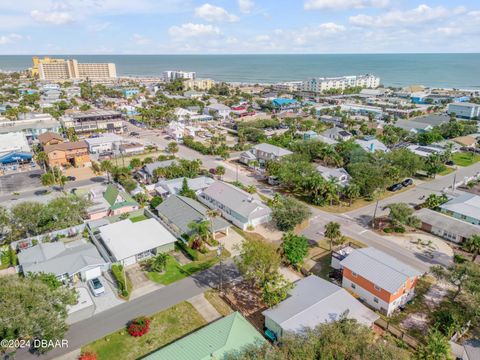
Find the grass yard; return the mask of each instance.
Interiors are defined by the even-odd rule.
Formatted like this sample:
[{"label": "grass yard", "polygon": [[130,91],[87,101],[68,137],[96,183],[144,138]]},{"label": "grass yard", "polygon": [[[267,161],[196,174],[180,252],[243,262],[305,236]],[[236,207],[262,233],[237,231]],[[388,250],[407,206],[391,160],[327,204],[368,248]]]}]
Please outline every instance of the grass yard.
[{"label": "grass yard", "polygon": [[142,215],[129,218],[131,219],[129,220],[133,223],[139,222],[145,220],[149,219],[148,218],[148,217],[142,214]]},{"label": "grass yard", "polygon": [[[166,267],[166,271],[162,274],[155,272],[148,272],[147,275],[149,279],[160,284],[167,285],[190,276],[197,272],[205,270],[220,262],[214,250],[205,256],[201,261],[193,261],[185,265],[180,265],[172,255],[168,255]],[[225,248],[223,251],[223,258],[228,258],[230,254]]]},{"label": "grass yard", "polygon": [[218,291],[213,289],[209,289],[211,290],[207,290],[204,294],[205,297],[212,305],[222,316],[226,316],[232,313],[233,311],[229,306],[219,295]]},{"label": "grass yard", "polygon": [[182,302],[168,309],[151,316],[150,332],[141,337],[133,337],[124,329],[106,336],[82,348],[82,352],[96,352],[98,360],[123,359],[137,359],[197,329],[206,324],[203,318],[189,302]]},{"label": "grass yard", "polygon": [[476,154],[472,152],[457,152],[453,154],[452,155],[452,161],[456,164],[454,165],[463,166],[461,167],[469,166],[479,161],[480,161],[480,155]]},{"label": "grass yard", "polygon": [[10,259],[9,255],[7,251],[2,251],[4,252],[0,252],[0,270],[8,268],[10,263]]},{"label": "grass yard", "polygon": [[268,241],[266,238],[261,235],[257,233],[253,232],[244,231],[235,226],[232,226],[231,229],[232,229],[244,238],[246,239],[255,240]]},{"label": "grass yard", "polygon": [[445,169],[439,173],[438,174],[438,175],[443,176],[447,175],[453,172],[455,169],[451,167],[445,166]]}]

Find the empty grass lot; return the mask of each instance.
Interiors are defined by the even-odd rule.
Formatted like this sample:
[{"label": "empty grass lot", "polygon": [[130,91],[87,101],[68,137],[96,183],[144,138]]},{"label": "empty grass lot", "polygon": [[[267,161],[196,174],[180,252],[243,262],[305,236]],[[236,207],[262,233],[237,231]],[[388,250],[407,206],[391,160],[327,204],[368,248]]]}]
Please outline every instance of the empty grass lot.
[{"label": "empty grass lot", "polygon": [[197,329],[206,324],[203,318],[189,302],[182,302],[168,309],[151,316],[150,332],[141,337],[134,337],[127,333],[126,328],[106,336],[82,348],[82,352],[95,352],[98,360],[125,359],[137,359]]},{"label": "empty grass lot", "polygon": [[452,155],[452,160],[456,165],[464,167],[469,166],[479,161],[480,161],[480,155],[474,153],[466,152],[458,152],[453,154]]}]

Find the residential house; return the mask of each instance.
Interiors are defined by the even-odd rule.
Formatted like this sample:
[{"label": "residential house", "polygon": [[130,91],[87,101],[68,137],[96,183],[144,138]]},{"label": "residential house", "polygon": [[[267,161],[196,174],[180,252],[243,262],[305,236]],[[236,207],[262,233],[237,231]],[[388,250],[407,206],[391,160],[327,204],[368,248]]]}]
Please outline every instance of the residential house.
[{"label": "residential house", "polygon": [[382,312],[388,316],[392,314],[395,309],[404,305],[414,297],[414,293],[417,281],[421,273],[417,270],[389,255],[372,247],[355,249],[344,259],[339,263],[343,269],[342,286],[355,294],[363,301],[372,307]]},{"label": "residential house", "polygon": [[260,346],[266,342],[262,335],[238,312],[233,313],[216,321],[158,350],[151,353],[142,359],[147,360],[165,360],[169,359],[194,360],[208,360],[223,359],[229,356],[228,354],[240,352],[249,346]]},{"label": "residential house", "polygon": [[41,146],[44,147],[50,145],[55,145],[61,143],[62,143],[66,140],[59,134],[54,132],[46,132],[38,136],[38,140]]},{"label": "residential house", "polygon": [[80,167],[90,165],[90,157],[88,151],[88,147],[87,143],[84,140],[73,142],[67,142],[59,143],[51,145],[47,145],[43,148],[48,158],[48,164],[50,167],[59,166],[69,166]]},{"label": "residential house", "polygon": [[208,208],[207,208],[197,201],[183,196],[173,195],[166,199],[159,205],[156,208],[159,218],[172,229],[173,232],[179,235],[185,234],[190,235],[192,231],[188,224],[197,223],[204,221],[211,221],[211,229],[215,237],[221,233],[228,235],[228,231],[230,224],[220,217],[210,217],[208,214]]},{"label": "residential house", "polygon": [[416,212],[415,216],[421,220],[421,229],[450,241],[457,243],[462,243],[473,235],[480,234],[480,226],[469,223],[427,208],[423,208]]},{"label": "residential house", "polygon": [[138,172],[137,173],[144,181],[150,184],[154,179],[155,178],[154,174],[155,170],[163,168],[166,168],[172,165],[177,164],[177,160],[173,159],[171,160],[158,161],[144,165],[142,169]]},{"label": "residential house", "polygon": [[[162,180],[158,182],[155,186],[155,192],[159,195],[163,197],[167,197],[171,195],[177,195],[182,188],[184,177],[180,178],[166,180]],[[204,190],[216,182],[210,177],[201,176],[196,178],[190,179],[187,178],[187,184],[190,190],[194,191],[198,195]]]},{"label": "residential house", "polygon": [[340,128],[344,127],[344,125],[342,121],[342,118],[337,116],[324,115],[320,115],[319,120],[325,123],[334,125],[334,127],[340,127]]},{"label": "residential house", "polygon": [[446,203],[440,206],[440,211],[443,213],[453,217],[470,223],[476,225],[480,225],[480,196],[474,194],[468,193],[465,193],[453,198]]},{"label": "residential house", "polygon": [[139,143],[133,142],[129,142],[131,143],[123,143],[118,146],[120,153],[130,155],[143,153],[145,150],[145,145]]},{"label": "residential house", "polygon": [[310,140],[315,139],[319,136],[318,135],[315,131],[311,130],[310,130],[303,133],[303,139],[306,140]]},{"label": "residential house", "polygon": [[456,143],[464,147],[474,148],[476,147],[478,143],[478,139],[476,137],[469,135],[471,136],[462,136],[451,139]]},{"label": "residential house", "polygon": [[398,127],[410,133],[415,134],[423,133],[429,131],[433,129],[433,126],[429,124],[417,122],[413,120],[406,120],[398,119],[393,125],[392,123],[393,126]]},{"label": "residential house", "polygon": [[344,289],[332,283],[314,275],[311,275],[296,282],[288,297],[273,308],[267,310],[262,313],[265,317],[265,327],[276,335],[276,339],[281,339],[285,334],[299,332],[306,328],[314,328],[318,325],[339,320],[344,316],[356,320],[361,324],[371,327],[379,316],[362,304]]},{"label": "residential house", "polygon": [[155,219],[151,218],[142,221],[134,222],[128,219],[99,227],[98,229],[100,233],[99,239],[102,245],[111,257],[111,262],[120,263],[126,267],[154,256],[159,253],[166,253],[174,250],[174,246],[176,239],[170,232]]},{"label": "residential house", "polygon": [[463,353],[461,357],[459,358],[462,360],[479,360],[480,358],[480,340],[478,339],[471,339],[464,342],[463,347]]},{"label": "residential house", "polygon": [[204,107],[204,114],[207,115],[213,116],[215,118],[219,118],[225,121],[226,119],[230,117],[231,109],[227,106],[223,104],[217,103],[213,103]]},{"label": "residential house", "polygon": [[357,139],[356,138],[355,143],[359,145],[366,151],[370,153],[373,153],[377,151],[383,152],[387,152],[389,151],[387,147],[381,142],[375,138],[367,136],[362,139]]},{"label": "residential house", "polygon": [[347,171],[343,168],[330,168],[320,165],[315,168],[326,181],[333,180],[338,184],[344,187],[348,185],[351,178]]},{"label": "residential house", "polygon": [[354,136],[349,132],[341,128],[334,127],[329,129],[320,134],[324,137],[338,141],[346,141],[352,138]]},{"label": "residential house", "polygon": [[104,271],[108,270],[109,264],[100,254],[94,245],[83,240],[79,240],[66,244],[60,241],[43,243],[21,250],[18,254],[18,259],[21,271],[25,274],[32,273],[52,273],[60,280],[73,282],[77,280],[87,281],[101,275]]},{"label": "residential house", "polygon": [[235,225],[244,230],[250,227],[255,227],[270,221],[272,210],[262,202],[256,199],[250,194],[232,185],[217,181],[199,194],[199,201],[212,209],[220,211],[223,217],[230,221]]},{"label": "residential house", "polygon": [[239,161],[247,165],[251,164],[252,159],[258,161],[259,165],[263,166],[268,161],[277,160],[284,156],[294,154],[290,151],[277,146],[265,143],[261,143],[254,146],[248,151],[241,153]]},{"label": "residential house", "polygon": [[87,210],[87,215],[89,220],[95,220],[110,216],[114,216],[138,210],[140,206],[129,194],[121,190],[116,186],[110,183],[106,188],[100,187],[91,189],[86,197],[93,203]]},{"label": "residential house", "polygon": [[420,146],[422,145],[410,145],[406,148],[415,154],[422,157],[427,158],[433,154],[442,154],[446,151],[443,147],[436,145]]}]

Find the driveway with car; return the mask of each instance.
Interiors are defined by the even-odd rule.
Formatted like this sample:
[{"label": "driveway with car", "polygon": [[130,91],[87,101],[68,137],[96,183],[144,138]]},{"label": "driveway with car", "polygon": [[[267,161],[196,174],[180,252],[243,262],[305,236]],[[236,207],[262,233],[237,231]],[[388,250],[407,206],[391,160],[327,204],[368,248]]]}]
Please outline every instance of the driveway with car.
[{"label": "driveway with car", "polygon": [[83,287],[87,289],[93,301],[95,306],[95,310],[94,314],[97,314],[101,312],[112,308],[125,302],[116,296],[117,292],[114,280],[113,280],[109,274],[104,275],[99,277],[99,279],[103,285],[105,289],[104,293],[98,296],[94,296],[90,288],[86,282],[79,282],[75,287]]}]

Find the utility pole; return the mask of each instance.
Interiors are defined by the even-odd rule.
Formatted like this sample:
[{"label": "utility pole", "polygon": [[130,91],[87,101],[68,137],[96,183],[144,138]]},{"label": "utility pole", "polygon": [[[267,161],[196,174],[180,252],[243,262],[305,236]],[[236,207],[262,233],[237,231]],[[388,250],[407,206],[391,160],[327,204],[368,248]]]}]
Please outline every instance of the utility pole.
[{"label": "utility pole", "polygon": [[456,173],[455,171],[454,176],[452,187],[452,194],[456,193],[455,192],[456,177]]},{"label": "utility pole", "polygon": [[223,290],[223,269],[222,256],[221,258],[223,248],[222,245],[219,245],[217,249],[217,256],[218,256],[220,260],[219,267],[220,265],[219,283],[219,287],[220,295],[222,294]]},{"label": "utility pole", "polygon": [[379,198],[377,198],[377,199],[374,212],[372,223],[372,228],[375,229],[375,223],[377,210],[379,202]]}]

